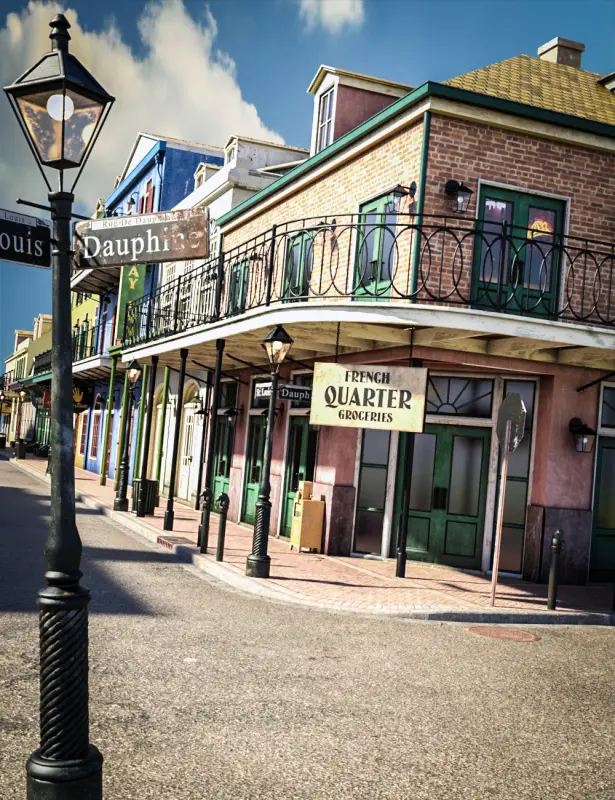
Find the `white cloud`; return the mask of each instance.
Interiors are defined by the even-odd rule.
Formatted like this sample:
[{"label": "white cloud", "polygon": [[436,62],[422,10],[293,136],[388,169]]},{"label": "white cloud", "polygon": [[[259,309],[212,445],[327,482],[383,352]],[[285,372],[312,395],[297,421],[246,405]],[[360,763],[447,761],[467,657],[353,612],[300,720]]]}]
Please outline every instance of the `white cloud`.
[{"label": "white cloud", "polygon": [[[138,26],[143,46],[142,55],[137,56],[123,40],[120,32],[112,22],[97,32],[85,31],[80,27],[76,10],[62,8],[55,3],[31,2],[23,12],[7,14],[5,27],[0,29],[0,85],[10,84],[49,48],[49,22],[56,12],[63,11],[71,24],[71,50],[117,100],[75,192],[82,209],[91,212],[96,199],[111,193],[115,176],[121,172],[137,133],[143,131],[222,146],[230,135],[237,134],[281,142],[281,137],[266,127],[254,106],[242,97],[233,58],[215,47],[217,25],[208,9],[198,21],[189,15],[182,0],[158,0],[148,5],[140,18]],[[44,196],[44,185],[5,98],[0,97],[0,128],[2,135],[0,154],[0,207],[14,208],[17,195],[39,202]]]},{"label": "white cloud", "polygon": [[308,30],[312,30],[319,26],[334,34],[339,32],[345,26],[358,27],[364,22],[364,0],[299,0],[300,6],[300,17],[306,21]]}]

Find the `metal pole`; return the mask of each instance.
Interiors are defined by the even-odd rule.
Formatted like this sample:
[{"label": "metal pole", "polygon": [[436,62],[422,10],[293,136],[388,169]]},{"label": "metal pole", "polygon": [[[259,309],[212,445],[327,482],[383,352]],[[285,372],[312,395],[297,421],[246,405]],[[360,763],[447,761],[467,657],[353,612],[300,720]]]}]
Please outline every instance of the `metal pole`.
[{"label": "metal pole", "polygon": [[147,383],[149,375],[149,365],[144,365],[141,378],[140,391],[140,395],[136,436],[134,452],[134,459],[133,476],[136,477],[140,474],[141,452],[143,425],[143,419],[145,415],[145,401],[147,389]]},{"label": "metal pole", "polygon": [[88,700],[88,605],[90,597],[88,589],[80,585],[82,545],[76,524],[75,507],[72,407],[72,358],[70,308],[71,249],[70,226],[73,197],[71,193],[61,191],[49,193],[53,226],[52,312],[51,519],[45,550],[47,588],[40,591],[38,596],[40,635],[40,745],[27,762],[28,800],[68,800],[74,798],[102,800],[102,755],[89,741]]},{"label": "metal pole", "polygon": [[406,433],[402,489],[401,504],[401,514],[398,543],[397,552],[396,577],[405,578],[407,555],[407,539],[408,531],[411,479],[413,467],[415,437],[415,433]]},{"label": "metal pole", "polygon": [[505,492],[507,476],[510,444],[511,423],[508,419],[506,423],[504,442],[504,448],[498,498],[498,508],[496,530],[496,536],[492,574],[490,604],[493,608],[495,601],[501,544],[501,540],[503,521]]},{"label": "metal pole", "polygon": [[210,517],[213,504],[213,468],[217,427],[217,420],[219,404],[223,355],[225,346],[225,339],[217,339],[216,344],[216,362],[209,425],[206,466],[205,471],[205,486],[203,491],[201,521],[198,533],[198,541],[201,553],[207,553],[210,523]]},{"label": "metal pole", "polygon": [[119,481],[119,462],[121,459],[124,448],[124,435],[126,428],[125,422],[127,414],[129,391],[128,373],[126,370],[124,378],[124,386],[122,398],[121,415],[121,422],[119,434],[119,438],[116,457],[114,490],[117,492]]},{"label": "metal pole", "polygon": [[230,503],[230,499],[226,493],[221,493],[218,499],[218,502],[220,510],[219,525],[218,538],[216,552],[216,561],[220,562],[223,560],[225,540],[225,535],[228,511]]},{"label": "metal pole", "polygon": [[270,558],[267,553],[270,524],[271,508],[270,494],[271,490],[270,481],[270,475],[277,392],[279,377],[279,372],[276,368],[272,373],[272,383],[267,418],[263,462],[263,474],[259,490],[259,495],[256,505],[256,516],[254,529],[252,553],[247,557],[246,575],[250,577],[263,578],[268,578],[270,573]]},{"label": "metal pole", "polygon": [[170,367],[165,367],[162,393],[161,398],[161,413],[155,465],[154,480],[160,482],[160,477],[164,444],[164,439],[166,419],[166,412],[167,408],[170,371]]},{"label": "metal pole", "polygon": [[114,502],[114,510],[123,512],[128,511],[128,506],[127,491],[130,466],[130,441],[131,437],[130,422],[134,393],[134,387],[132,383],[128,382],[129,386],[128,395],[128,401],[125,413],[122,420],[122,440],[123,444],[121,460],[119,471],[116,496]]},{"label": "metal pole", "polygon": [[547,608],[550,610],[556,610],[559,561],[560,555],[563,543],[563,537],[560,531],[556,530],[552,538],[552,542],[550,547],[551,551],[551,559],[549,575]]},{"label": "metal pole", "polygon": [[208,418],[211,395],[211,382],[212,376],[210,370],[208,373],[208,381],[206,390],[205,405],[203,417],[201,443],[200,449],[199,464],[197,482],[197,489],[195,503],[195,510],[200,510],[200,505],[203,477],[206,444],[207,440],[208,426],[209,419]]},{"label": "metal pole", "polygon": [[114,394],[115,380],[118,356],[114,355],[112,359],[105,421],[103,440],[103,450],[101,466],[100,481],[100,485],[106,485],[108,465],[108,459],[109,439],[111,432],[111,420],[114,403]]},{"label": "metal pole", "polygon": [[[145,483],[147,479],[151,431],[157,367],[158,361],[158,356],[153,356],[147,405],[147,413],[143,445],[143,454],[141,466],[141,480],[140,491],[137,508],[137,517],[145,517]],[[143,390],[146,388],[144,384]]]},{"label": "metal pole", "polygon": [[177,464],[179,453],[179,446],[183,408],[183,396],[185,379],[186,363],[188,353],[188,349],[181,349],[180,352],[181,361],[178,382],[177,405],[176,412],[172,459],[170,482],[167,506],[164,517],[163,529],[166,531],[173,530],[174,514],[174,499],[177,470]]}]

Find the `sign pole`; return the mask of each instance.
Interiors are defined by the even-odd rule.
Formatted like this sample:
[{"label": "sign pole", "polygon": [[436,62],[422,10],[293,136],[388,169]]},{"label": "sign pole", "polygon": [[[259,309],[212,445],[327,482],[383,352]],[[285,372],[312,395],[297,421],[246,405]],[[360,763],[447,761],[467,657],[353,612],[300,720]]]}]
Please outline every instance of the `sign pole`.
[{"label": "sign pole", "polygon": [[490,606],[494,606],[495,602],[501,544],[505,491],[507,476],[510,445],[511,421],[509,418],[506,423],[503,447],[504,448],[498,498],[498,509],[496,531],[496,536],[492,574]]}]

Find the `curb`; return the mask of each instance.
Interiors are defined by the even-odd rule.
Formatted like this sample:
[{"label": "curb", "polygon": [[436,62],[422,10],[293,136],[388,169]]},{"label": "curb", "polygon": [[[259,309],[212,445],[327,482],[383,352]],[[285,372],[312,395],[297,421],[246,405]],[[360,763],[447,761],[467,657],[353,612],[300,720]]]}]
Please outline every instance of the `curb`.
[{"label": "curb", "polygon": [[[130,513],[115,511],[103,503],[81,493],[75,493],[75,501],[101,513],[120,526],[128,529],[169,552],[173,553],[179,562],[190,564],[200,571],[221,582],[250,595],[316,610],[369,617],[442,622],[503,624],[615,626],[615,613],[570,611],[570,612],[483,610],[458,610],[445,607],[428,611],[412,610],[383,610],[373,611],[345,606],[331,602],[313,600],[298,593],[271,584],[264,579],[248,578],[235,568],[217,561],[212,556],[200,553],[196,545],[168,542],[164,533],[145,522],[132,517]],[[45,483],[50,483],[50,477],[27,465],[10,457],[10,464]]]}]

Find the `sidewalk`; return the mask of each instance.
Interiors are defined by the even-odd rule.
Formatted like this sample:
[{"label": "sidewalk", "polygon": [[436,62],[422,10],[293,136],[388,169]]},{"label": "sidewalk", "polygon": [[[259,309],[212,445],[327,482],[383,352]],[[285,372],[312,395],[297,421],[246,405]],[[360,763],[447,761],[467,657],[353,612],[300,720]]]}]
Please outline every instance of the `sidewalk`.
[{"label": "sidewalk", "polygon": [[[613,585],[561,586],[558,593],[558,610],[550,613],[546,608],[546,586],[503,577],[499,584],[495,610],[489,607],[490,578],[454,569],[408,562],[405,579],[395,578],[395,561],[332,557],[291,551],[285,539],[270,538],[271,576],[267,581],[245,577],[246,558],[251,549],[252,528],[228,521],[224,562],[214,561],[218,527],[218,515],[212,515],[208,555],[201,555],[196,546],[199,512],[181,501],[176,501],[173,532],[162,531],[166,498],[152,516],[138,520],[133,513],[113,512],[114,489],[112,479],[107,486],[100,486],[98,475],[75,467],[75,484],[77,499],[96,508],[117,522],[176,553],[178,557],[236,588],[270,598],[329,610],[400,616],[408,618],[466,621],[516,622],[528,624],[558,623],[615,624],[613,609]],[[46,460],[30,456],[24,461],[11,461],[15,466],[45,480]]]}]

